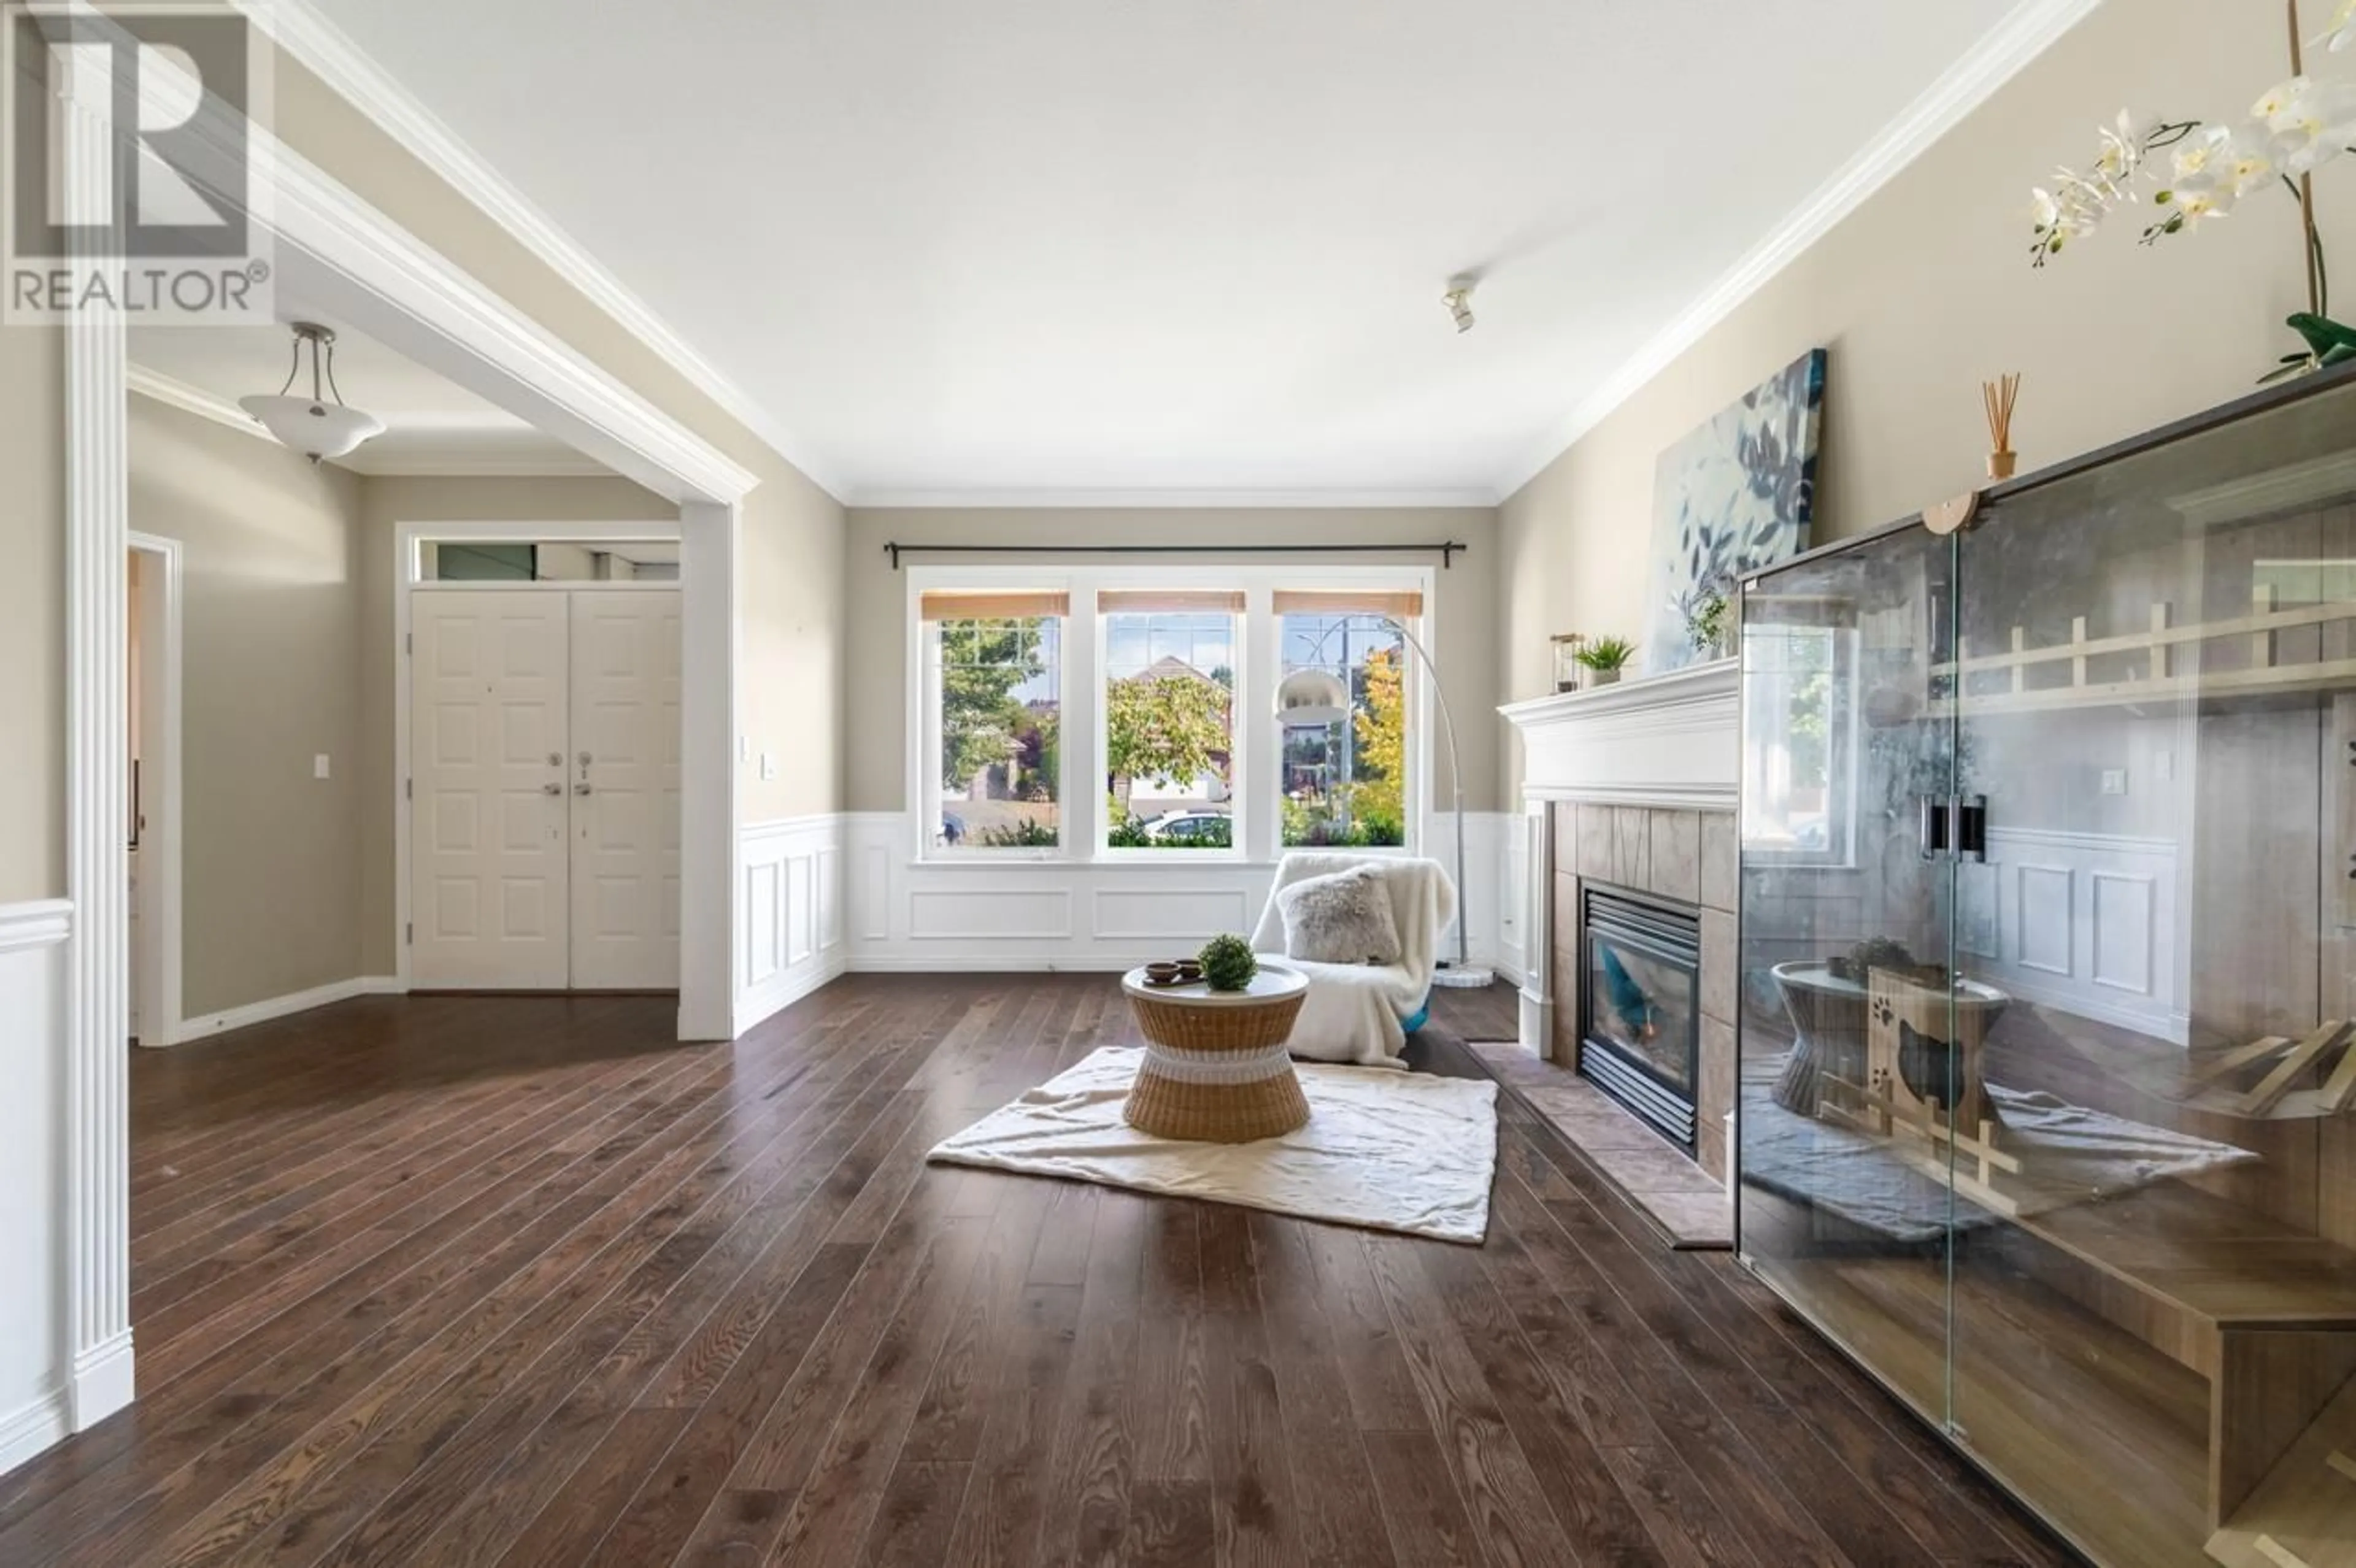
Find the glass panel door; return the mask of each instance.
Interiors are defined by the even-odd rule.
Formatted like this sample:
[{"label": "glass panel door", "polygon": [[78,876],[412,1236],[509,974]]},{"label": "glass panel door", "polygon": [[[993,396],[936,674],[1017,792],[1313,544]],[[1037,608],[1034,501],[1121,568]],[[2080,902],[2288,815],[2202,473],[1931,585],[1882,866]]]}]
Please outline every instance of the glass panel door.
[{"label": "glass panel door", "polygon": [[1961,788],[1987,798],[1985,855],[1956,867],[1957,996],[1949,1058],[1954,1142],[1954,1410],[1961,1437],[1993,1472],[2104,1563],[2160,1568],[2240,1562],[2349,1562],[2356,1544],[2356,1484],[2331,1477],[2329,1454],[2356,1451],[2356,1049],[2347,1042],[2356,928],[2356,392],[2346,386],[2040,485],[2008,499],[1963,540],[1957,660]]},{"label": "glass panel door", "polygon": [[1927,1418],[1947,1421],[1948,1279],[1952,1192],[1947,1152],[1931,1126],[1950,1086],[1939,1042],[1951,1039],[1953,860],[1925,848],[1949,831],[1954,780],[1954,702],[1939,667],[1951,659],[1956,554],[1954,543],[1915,528],[1764,575],[1748,586],[1742,600],[1743,731],[1739,1247],[1747,1261],[1833,1339],[1868,1361]]}]

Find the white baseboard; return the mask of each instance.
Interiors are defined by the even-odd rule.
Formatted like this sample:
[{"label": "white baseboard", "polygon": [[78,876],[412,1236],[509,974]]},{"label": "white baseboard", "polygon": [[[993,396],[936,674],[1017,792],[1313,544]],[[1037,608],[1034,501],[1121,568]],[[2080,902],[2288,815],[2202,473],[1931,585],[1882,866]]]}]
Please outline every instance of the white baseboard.
[{"label": "white baseboard", "polygon": [[781,975],[740,997],[734,1023],[735,1034],[739,1036],[847,973],[851,966],[840,946],[826,953],[822,961],[804,965]]},{"label": "white baseboard", "polygon": [[181,1043],[311,1010],[365,995],[404,994],[406,987],[391,976],[366,976],[346,979],[295,993],[248,1004],[207,1016],[184,1020],[172,1036],[171,1043]]},{"label": "white baseboard", "polygon": [[49,1392],[5,1416],[0,1416],[0,1473],[5,1473],[63,1440],[71,1432],[67,1395],[61,1389]]},{"label": "white baseboard", "polygon": [[75,1358],[67,1409],[74,1431],[84,1431],[132,1403],[134,1393],[133,1330],[127,1328]]}]

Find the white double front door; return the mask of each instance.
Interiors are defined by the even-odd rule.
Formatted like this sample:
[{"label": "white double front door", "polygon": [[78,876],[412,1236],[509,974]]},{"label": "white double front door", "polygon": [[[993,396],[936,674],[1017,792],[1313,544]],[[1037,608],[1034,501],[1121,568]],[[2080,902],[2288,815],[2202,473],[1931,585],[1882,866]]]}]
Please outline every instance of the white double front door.
[{"label": "white double front door", "polygon": [[670,989],[679,984],[680,680],[680,598],[676,590],[419,590],[412,592],[411,860],[411,984],[419,989]]}]

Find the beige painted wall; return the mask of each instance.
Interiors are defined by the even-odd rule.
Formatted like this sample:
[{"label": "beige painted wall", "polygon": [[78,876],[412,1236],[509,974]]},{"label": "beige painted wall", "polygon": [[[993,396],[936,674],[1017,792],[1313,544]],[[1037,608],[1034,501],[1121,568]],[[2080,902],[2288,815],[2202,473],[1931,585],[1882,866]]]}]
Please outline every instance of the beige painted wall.
[{"label": "beige painted wall", "polygon": [[[2029,268],[2027,193],[2056,163],[2092,161],[2094,128],[2126,105],[2174,117],[2235,116],[2286,71],[2278,7],[2199,0],[2142,0],[2101,8],[1507,502],[1502,516],[1503,683],[1510,699],[1550,690],[1547,637],[1569,630],[1637,636],[1643,630],[1654,470],[1660,451],[1809,347],[1830,349],[1816,541],[1834,540],[1902,517],[1974,485],[1987,450],[1976,382],[2008,369],[2026,375],[2013,440],[2027,470],[2233,399],[2295,342],[2279,321],[2306,304],[2294,207],[2279,190],[2253,198],[2223,223],[2146,251],[2131,219],[2082,243],[2040,273]],[[2356,208],[2346,168],[2332,167],[2320,179],[2328,243],[2336,259],[2356,258]],[[1519,777],[1510,731],[1505,776]]]},{"label": "beige painted wall", "polygon": [[[1419,543],[1452,539],[1472,547],[1450,570],[1435,571],[1439,635],[1434,653],[1445,675],[1444,690],[1461,730],[1469,809],[1496,809],[1495,626],[1497,619],[1496,516],[1486,508],[1323,510],[1295,509],[853,509],[849,565],[851,746],[849,810],[892,811],[905,809],[907,604],[905,576],[892,571],[884,543],[1140,543],[1177,539],[1202,544]],[[1325,563],[1439,565],[1433,554],[1377,554],[1345,557],[1254,557],[1254,564]],[[1444,805],[1450,786],[1442,751],[1436,798]],[[926,565],[992,559],[951,555],[924,558]],[[1205,557],[1171,556],[1168,562],[1202,565]],[[1157,558],[1122,557],[1118,564],[1128,565]],[[1076,563],[1112,559],[1075,556]]]},{"label": "beige painted wall", "polygon": [[360,763],[359,870],[356,895],[360,916],[359,975],[390,976],[396,970],[395,724],[394,603],[398,525],[404,522],[562,522],[677,520],[677,506],[620,477],[497,478],[368,477],[360,481],[359,645]]},{"label": "beige painted wall", "polygon": [[64,431],[62,389],[64,334],[56,328],[0,327],[0,556],[8,566],[0,575],[0,737],[6,757],[0,764],[0,902],[61,897],[66,892],[65,813]]},{"label": "beige painted wall", "polygon": [[841,809],[842,798],[842,555],[846,516],[839,504],[533,255],[508,231],[463,198],[300,66],[281,56],[274,84],[279,136],[572,347],[762,478],[744,506],[739,581],[741,628],[740,719],[756,753],[764,747],[779,754],[779,778],[765,783],[751,765],[739,764],[739,820],[752,822]]},{"label": "beige painted wall", "polygon": [[[349,978],[359,972],[360,670],[359,551],[359,482],[348,473],[142,398],[130,401],[130,512],[133,529],[183,542],[183,1009],[190,1019]],[[314,777],[314,757],[329,755],[331,778]]]}]

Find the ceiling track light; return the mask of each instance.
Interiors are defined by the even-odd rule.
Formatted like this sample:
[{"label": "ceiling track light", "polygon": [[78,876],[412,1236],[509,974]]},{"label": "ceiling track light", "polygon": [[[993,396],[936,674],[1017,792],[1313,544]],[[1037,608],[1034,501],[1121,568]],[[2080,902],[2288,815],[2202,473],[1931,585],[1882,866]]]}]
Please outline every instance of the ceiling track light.
[{"label": "ceiling track light", "polygon": [[1476,325],[1476,319],[1471,308],[1470,300],[1478,280],[1467,277],[1451,279],[1443,298],[1460,335],[1470,331]]},{"label": "ceiling track light", "polygon": [[[284,444],[306,455],[315,465],[324,459],[344,456],[386,428],[381,420],[345,405],[333,376],[334,331],[315,323],[293,323],[293,364],[278,395],[241,397],[239,404]],[[305,350],[309,353],[311,391],[308,397],[287,395],[302,373]]]}]

